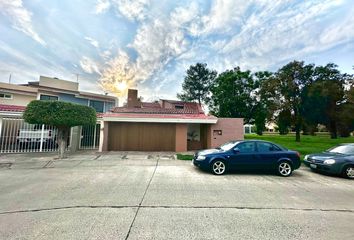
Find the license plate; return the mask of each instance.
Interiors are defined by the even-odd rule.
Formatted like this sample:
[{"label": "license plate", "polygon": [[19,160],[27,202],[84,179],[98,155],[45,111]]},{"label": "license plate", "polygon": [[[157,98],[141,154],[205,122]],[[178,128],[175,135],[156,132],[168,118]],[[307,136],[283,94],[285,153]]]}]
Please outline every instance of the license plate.
[{"label": "license plate", "polygon": [[310,167],[316,169],[317,167],[318,166],[314,164],[310,164]]}]

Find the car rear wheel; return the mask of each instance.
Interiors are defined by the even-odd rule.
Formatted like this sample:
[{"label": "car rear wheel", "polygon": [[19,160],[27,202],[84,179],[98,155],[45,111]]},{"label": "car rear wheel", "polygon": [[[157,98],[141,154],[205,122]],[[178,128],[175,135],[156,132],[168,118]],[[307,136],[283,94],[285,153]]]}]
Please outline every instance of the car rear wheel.
[{"label": "car rear wheel", "polygon": [[348,166],[344,168],[343,174],[346,178],[353,179],[354,179],[354,166]]},{"label": "car rear wheel", "polygon": [[293,170],[291,164],[289,162],[283,161],[278,164],[278,173],[280,176],[287,177],[291,175]]},{"label": "car rear wheel", "polygon": [[226,171],[226,164],[221,160],[217,160],[213,162],[211,168],[213,174],[217,175],[221,175],[225,173]]}]

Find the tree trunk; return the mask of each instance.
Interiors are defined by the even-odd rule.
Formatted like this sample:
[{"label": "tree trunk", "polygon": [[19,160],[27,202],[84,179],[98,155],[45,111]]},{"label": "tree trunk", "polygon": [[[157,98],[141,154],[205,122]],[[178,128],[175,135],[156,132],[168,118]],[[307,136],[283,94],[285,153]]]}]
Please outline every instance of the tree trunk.
[{"label": "tree trunk", "polygon": [[299,116],[298,111],[295,110],[294,112],[295,116],[295,126],[296,138],[296,142],[300,142],[300,138],[301,124],[301,120]]},{"label": "tree trunk", "polygon": [[296,142],[300,142],[300,131],[298,127],[296,127]]},{"label": "tree trunk", "polygon": [[61,159],[65,158],[65,147],[66,149],[68,135],[69,129],[68,127],[58,127],[58,158]]},{"label": "tree trunk", "polygon": [[330,125],[329,127],[331,138],[332,139],[336,139],[337,137],[337,131],[336,122],[334,121],[330,121]]}]

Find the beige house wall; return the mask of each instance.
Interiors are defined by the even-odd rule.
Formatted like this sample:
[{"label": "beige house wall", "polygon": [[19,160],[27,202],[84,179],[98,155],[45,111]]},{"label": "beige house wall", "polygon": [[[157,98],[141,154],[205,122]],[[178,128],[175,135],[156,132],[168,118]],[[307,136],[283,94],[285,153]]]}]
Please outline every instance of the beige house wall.
[{"label": "beige house wall", "polygon": [[5,99],[1,98],[0,100],[0,104],[12,105],[21,106],[27,106],[27,104],[33,100],[36,100],[37,97],[34,95],[25,95],[16,93],[12,93],[9,91],[4,91],[0,89],[0,92],[3,92],[8,93],[12,95],[12,99]]},{"label": "beige house wall", "polygon": [[65,90],[74,91],[78,91],[79,85],[77,82],[68,81],[55,78],[52,78],[41,76],[40,75],[39,86],[44,87],[48,87],[53,88],[53,87],[58,89]]}]

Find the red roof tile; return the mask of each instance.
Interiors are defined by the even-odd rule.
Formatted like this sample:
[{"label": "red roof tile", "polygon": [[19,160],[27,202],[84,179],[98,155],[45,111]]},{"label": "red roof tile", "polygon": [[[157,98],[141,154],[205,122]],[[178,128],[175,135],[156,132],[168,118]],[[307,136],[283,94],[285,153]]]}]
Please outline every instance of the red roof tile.
[{"label": "red roof tile", "polygon": [[106,113],[101,116],[103,117],[113,117],[132,118],[162,118],[166,119],[170,118],[183,119],[218,119],[214,116],[211,116],[203,114],[155,114],[147,113],[149,114],[139,113]]},{"label": "red roof tile", "polygon": [[131,113],[150,114],[198,114],[203,113],[191,108],[180,109],[168,108],[131,108],[121,107],[117,107],[113,109],[112,108],[111,112],[116,113]]},{"label": "red roof tile", "polygon": [[142,108],[161,108],[161,107],[160,103],[156,102],[141,102]]},{"label": "red roof tile", "polygon": [[20,106],[10,105],[0,104],[0,111],[16,112],[24,112],[26,108],[25,106]]}]

